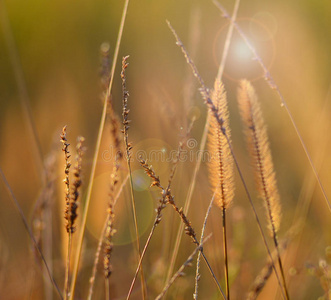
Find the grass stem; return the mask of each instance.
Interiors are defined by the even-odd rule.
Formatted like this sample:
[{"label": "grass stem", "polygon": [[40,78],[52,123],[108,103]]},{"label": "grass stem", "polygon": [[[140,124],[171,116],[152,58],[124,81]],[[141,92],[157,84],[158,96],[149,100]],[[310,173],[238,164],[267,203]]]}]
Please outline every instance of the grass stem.
[{"label": "grass stem", "polygon": [[[184,208],[184,213],[187,214],[189,210],[191,203],[193,194],[197,180],[197,176],[199,172],[202,161],[203,155],[203,150],[205,149],[206,145],[209,128],[210,115],[208,113],[200,142],[200,143],[197,161],[195,165],[185,201]],[[178,253],[184,229],[184,225],[185,224],[181,223],[177,232],[174,248],[171,258],[166,281],[168,281],[173,271],[176,260]],[[224,46],[222,58],[218,71],[217,78],[220,81],[222,77],[224,70],[225,63],[228,55],[230,42],[232,37],[233,29],[233,24],[230,24],[226,39]],[[236,0],[232,17],[235,21],[239,7],[240,0]]]},{"label": "grass stem", "polygon": [[96,168],[101,141],[106,118],[107,110],[107,105],[109,97],[111,93],[112,87],[116,66],[119,50],[122,38],[123,31],[128,9],[129,0],[125,0],[124,6],[120,25],[114,54],[112,67],[111,69],[110,80],[107,93],[105,96],[103,109],[100,122],[94,155],[92,163],[91,173],[87,190],[87,194],[81,223],[80,230],[75,258],[74,266],[73,271],[69,299],[72,300],[74,299],[74,294],[76,282],[77,280],[78,270],[81,254],[87,218],[91,196],[93,184]]}]

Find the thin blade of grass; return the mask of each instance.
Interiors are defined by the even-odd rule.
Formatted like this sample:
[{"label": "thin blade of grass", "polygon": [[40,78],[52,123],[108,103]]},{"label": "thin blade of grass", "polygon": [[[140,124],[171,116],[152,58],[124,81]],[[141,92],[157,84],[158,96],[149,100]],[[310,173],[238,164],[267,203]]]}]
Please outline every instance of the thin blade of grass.
[{"label": "thin blade of grass", "polygon": [[[175,281],[177,279],[183,276],[183,271],[186,267],[190,265],[192,261],[194,256],[197,252],[198,251],[203,254],[202,249],[203,245],[201,244],[200,246],[199,244],[188,258],[182,265],[178,270],[171,278],[167,283],[164,288],[162,292],[155,298],[155,300],[159,300],[163,298],[168,290]],[[205,242],[211,237],[211,233],[210,235],[206,237]]]},{"label": "thin blade of grass", "polygon": [[[92,299],[93,290],[94,286],[97,269],[97,265],[99,260],[100,254],[102,247],[103,240],[107,226],[108,221],[109,219],[109,215],[107,214],[106,220],[105,220],[103,228],[99,238],[98,245],[95,255],[95,257],[93,265],[92,274],[89,281],[90,283],[89,291],[87,299],[90,300]],[[113,206],[115,207],[116,204],[118,199],[122,192],[124,187],[129,179],[129,174],[128,174],[123,181],[116,195]]]},{"label": "thin blade of grass", "polygon": [[[215,197],[216,193],[216,190],[213,195],[206,213],[202,229],[201,231],[200,244],[201,246],[204,242],[204,235],[207,222]],[[200,279],[199,268],[200,270],[201,252],[198,253],[196,269],[195,284],[195,291],[193,295],[193,299],[196,300],[197,300],[198,296],[198,282]]]},{"label": "thin blade of grass", "polygon": [[70,291],[69,299],[73,300],[75,287],[77,279],[78,271],[82,248],[88,212],[91,196],[92,191],[93,181],[95,174],[98,156],[101,143],[101,140],[105,123],[107,111],[107,105],[109,97],[111,93],[112,87],[118,56],[120,46],[125,22],[127,14],[128,6],[130,0],[125,0],[124,6],[116,44],[110,76],[110,80],[107,92],[105,96],[103,109],[100,122],[93,160],[89,182],[87,190],[87,194],[80,228],[80,232],[77,244],[77,248],[76,252]]}]

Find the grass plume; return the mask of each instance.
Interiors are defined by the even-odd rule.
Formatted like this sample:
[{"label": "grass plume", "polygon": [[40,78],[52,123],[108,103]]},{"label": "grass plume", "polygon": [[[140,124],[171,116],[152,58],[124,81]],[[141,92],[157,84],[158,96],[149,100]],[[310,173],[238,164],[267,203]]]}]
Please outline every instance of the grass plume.
[{"label": "grass plume", "polygon": [[257,187],[260,196],[264,201],[268,218],[270,235],[273,236],[278,231],[281,219],[281,206],[272,159],[268,139],[266,127],[255,91],[249,81],[245,80],[241,80],[238,92],[238,101],[242,119],[243,121],[245,134],[249,151],[255,171],[254,173]]},{"label": "grass plume", "polygon": [[268,222],[269,222],[269,232],[273,239],[278,255],[278,261],[281,272],[286,299],[289,299],[288,291],[286,285],[285,277],[278,247],[277,233],[279,229],[281,218],[281,208],[280,201],[272,159],[272,156],[270,151],[266,127],[262,115],[255,91],[250,82],[246,80],[241,80],[238,92],[238,101],[247,141],[248,148],[252,160],[257,188],[260,196],[263,200],[266,209]]},{"label": "grass plume", "polygon": [[[225,272],[226,288],[227,299],[230,299],[228,261],[226,221],[226,211],[231,204],[234,196],[234,165],[229,142],[231,140],[229,122],[229,118],[226,95],[223,84],[220,81],[216,80],[212,97],[214,103],[218,111],[219,118],[223,120],[223,126],[221,127],[215,118],[211,118],[209,130],[209,137],[208,148],[211,159],[209,163],[209,180],[211,184],[213,193],[215,193],[215,204],[221,209],[222,213],[223,241],[224,257],[225,263],[224,268]],[[224,132],[228,133],[226,138]]]},{"label": "grass plume", "polygon": [[65,174],[64,185],[65,183],[65,210],[64,217],[66,221],[66,230],[68,234],[68,240],[67,261],[66,266],[65,277],[64,298],[67,299],[68,295],[70,267],[70,263],[72,244],[72,236],[75,231],[75,223],[77,216],[78,203],[79,193],[79,189],[82,183],[81,174],[82,158],[85,150],[83,146],[84,138],[79,136],[77,140],[76,151],[77,151],[76,160],[73,173],[74,181],[71,187],[69,177],[71,164],[70,159],[71,155],[70,154],[69,147],[70,145],[67,140],[67,126],[64,126],[62,132],[61,137],[61,141],[63,145],[62,151],[64,152],[65,166],[64,172]]},{"label": "grass plume", "polygon": [[213,192],[216,192],[215,203],[221,209],[226,209],[231,205],[234,195],[234,172],[233,165],[234,167],[233,159],[229,145],[226,138],[222,132],[225,129],[230,140],[230,133],[226,94],[225,93],[223,84],[216,80],[212,97],[221,119],[224,121],[222,129],[219,125],[215,118],[211,118],[209,131],[208,148],[211,158],[208,166],[209,168],[209,180],[211,184]]}]

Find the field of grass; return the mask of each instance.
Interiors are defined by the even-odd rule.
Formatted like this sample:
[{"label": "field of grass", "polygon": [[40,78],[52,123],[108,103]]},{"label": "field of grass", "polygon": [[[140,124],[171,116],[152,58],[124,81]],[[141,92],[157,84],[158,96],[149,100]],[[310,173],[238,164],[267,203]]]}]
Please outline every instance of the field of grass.
[{"label": "field of grass", "polygon": [[[165,299],[331,299],[331,174],[330,141],[331,115],[331,2],[326,0],[260,1],[211,1],[193,0],[171,1],[86,1],[74,2],[16,1],[0,0],[0,205],[0,299],[154,299],[159,296]],[[102,241],[100,254],[95,264],[99,241]],[[198,256],[200,260],[198,282],[196,276]],[[181,268],[178,278],[170,279]],[[199,240],[203,230],[205,241]]]}]

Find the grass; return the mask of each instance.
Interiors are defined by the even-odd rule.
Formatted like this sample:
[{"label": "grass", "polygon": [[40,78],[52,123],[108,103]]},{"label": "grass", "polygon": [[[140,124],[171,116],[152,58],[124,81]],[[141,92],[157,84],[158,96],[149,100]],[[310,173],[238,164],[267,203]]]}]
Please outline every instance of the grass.
[{"label": "grass", "polygon": [[[8,275],[0,277],[0,297],[38,299],[200,299],[330,299],[330,209],[328,179],[328,157],[322,152],[328,149],[327,132],[329,120],[321,116],[330,109],[327,103],[330,96],[316,91],[322,88],[322,68],[300,76],[300,61],[293,45],[293,64],[285,71],[287,58],[282,52],[283,42],[275,34],[270,41],[261,41],[253,34],[245,17],[253,14],[263,29],[270,25],[273,15],[236,1],[231,16],[222,5],[227,3],[179,3],[177,8],[182,18],[189,18],[192,9],[190,26],[186,28],[173,13],[172,4],[159,3],[159,10],[150,3],[148,7],[155,12],[156,36],[151,28],[141,23],[145,12],[135,3],[108,4],[108,10],[96,11],[102,4],[91,7],[85,3],[82,11],[99,17],[113,14],[112,33],[117,39],[102,45],[101,87],[97,87],[98,75],[89,80],[84,71],[76,73],[82,80],[72,101],[60,100],[51,110],[47,105],[37,109],[41,104],[32,100],[38,93],[30,93],[34,77],[23,76],[29,69],[20,55],[20,37],[15,35],[15,7],[1,0],[1,22],[5,38],[1,43],[7,47],[8,57],[25,117],[24,124],[14,113],[11,120],[3,121],[5,140],[1,160],[1,174],[5,189],[0,191],[4,204],[2,219],[1,265]],[[242,41],[249,53],[249,63],[239,58],[234,62],[237,41]],[[286,33],[281,21],[295,22],[297,15],[282,16],[275,8],[280,33]],[[264,42],[278,46],[273,58],[279,64],[269,65],[270,53],[263,48]],[[31,150],[30,154],[20,151],[14,164],[5,149]],[[297,76],[290,86],[281,78],[292,72]],[[82,60],[84,48],[75,48],[77,56],[85,67],[88,59]],[[23,124],[27,128],[28,138],[14,128]],[[86,137],[77,139],[76,153],[70,144],[81,132]],[[216,67],[211,59],[213,51],[218,51]],[[97,101],[90,101],[102,92],[102,105]],[[56,141],[52,144],[49,138],[54,128]],[[64,30],[55,39],[71,35]],[[67,84],[67,93],[75,94],[73,87]],[[48,81],[39,80],[37,91]],[[291,30],[281,38],[291,40]],[[84,94],[87,85],[97,86]],[[52,93],[45,88],[45,96],[52,98]],[[139,57],[139,46],[147,53]],[[218,47],[212,40],[221,36]],[[190,91],[183,97],[186,83]],[[309,66],[316,62],[312,55]],[[41,25],[40,34],[47,34]],[[62,78],[59,66],[57,78]],[[97,68],[96,59],[90,64]],[[312,44],[306,47],[317,51]],[[122,55],[122,73],[119,68]],[[74,5],[67,10],[76,11]],[[159,42],[152,46],[153,38]],[[302,93],[296,92],[300,84]],[[70,75],[63,82],[70,82]]]}]

